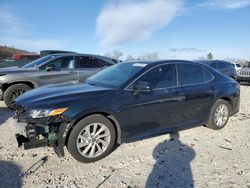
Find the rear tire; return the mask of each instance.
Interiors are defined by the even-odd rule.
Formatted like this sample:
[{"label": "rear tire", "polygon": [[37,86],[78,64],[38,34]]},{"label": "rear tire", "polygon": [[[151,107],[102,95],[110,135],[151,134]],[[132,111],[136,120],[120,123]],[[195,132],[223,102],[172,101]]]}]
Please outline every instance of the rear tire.
[{"label": "rear tire", "polygon": [[10,85],[12,86],[8,87],[4,93],[4,94],[3,98],[5,103],[7,107],[11,109],[15,109],[15,99],[19,96],[28,91],[32,89],[31,87],[25,84],[16,84],[14,85]]},{"label": "rear tire", "polygon": [[71,132],[67,144],[67,148],[70,154],[77,160],[84,163],[89,163],[97,161],[105,157],[110,154],[114,147],[116,138],[116,132],[114,126],[110,120],[105,117],[101,115],[97,114],[98,115],[92,115],[85,118],[78,122]]},{"label": "rear tire", "polygon": [[216,101],[216,103],[214,105],[210,114],[209,121],[206,125],[206,127],[210,128],[214,130],[218,130],[224,128],[227,123],[230,115],[231,107],[230,103],[228,101],[220,99],[221,100]]}]

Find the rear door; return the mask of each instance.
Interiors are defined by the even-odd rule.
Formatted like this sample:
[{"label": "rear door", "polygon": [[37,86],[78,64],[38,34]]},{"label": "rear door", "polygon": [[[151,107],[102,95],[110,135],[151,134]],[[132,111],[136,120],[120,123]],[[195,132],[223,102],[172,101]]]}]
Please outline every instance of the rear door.
[{"label": "rear door", "polygon": [[179,81],[183,91],[185,95],[185,99],[184,108],[185,108],[183,120],[186,124],[193,124],[200,123],[205,121],[209,115],[209,111],[213,103],[214,87],[210,84],[214,77],[209,71],[202,66],[197,64],[183,63],[178,64],[178,69]]}]

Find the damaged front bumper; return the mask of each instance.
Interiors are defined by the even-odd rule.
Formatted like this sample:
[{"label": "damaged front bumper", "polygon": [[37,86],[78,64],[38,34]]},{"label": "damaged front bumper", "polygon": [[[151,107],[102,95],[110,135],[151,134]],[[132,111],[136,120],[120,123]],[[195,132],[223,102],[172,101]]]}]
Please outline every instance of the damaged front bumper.
[{"label": "damaged front bumper", "polygon": [[19,114],[15,116],[15,119],[17,119],[17,126],[18,132],[15,136],[19,147],[23,146],[25,150],[26,149],[29,149],[41,147],[48,146],[53,148],[58,157],[64,157],[64,146],[65,146],[68,133],[71,126],[72,125],[68,119],[63,116],[58,116],[45,118],[33,119],[25,119]]},{"label": "damaged front bumper", "polygon": [[3,100],[3,94],[1,82],[0,83],[0,100]]}]

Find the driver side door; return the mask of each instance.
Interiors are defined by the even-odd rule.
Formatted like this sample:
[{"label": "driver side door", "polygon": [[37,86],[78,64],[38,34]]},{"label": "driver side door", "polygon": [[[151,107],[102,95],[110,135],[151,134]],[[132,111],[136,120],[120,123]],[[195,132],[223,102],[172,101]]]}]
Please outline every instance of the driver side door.
[{"label": "driver side door", "polygon": [[74,60],[75,60],[73,56],[68,56],[64,57],[60,57],[49,62],[42,67],[41,66],[42,71],[39,71],[38,76],[40,85],[56,84],[70,81],[77,80],[77,75],[73,68],[74,68]]},{"label": "driver side door", "polygon": [[[184,108],[183,104],[185,97],[182,92],[181,88],[177,86],[177,81],[176,64],[166,64],[155,67],[144,74],[132,83],[125,92],[122,98],[124,102],[122,105],[120,112],[120,120],[125,126],[125,138],[132,139],[132,140],[137,138],[150,136],[156,134],[162,133],[181,124],[183,116]],[[139,93],[134,89],[138,83],[146,83],[150,85],[150,91],[139,91]]]}]

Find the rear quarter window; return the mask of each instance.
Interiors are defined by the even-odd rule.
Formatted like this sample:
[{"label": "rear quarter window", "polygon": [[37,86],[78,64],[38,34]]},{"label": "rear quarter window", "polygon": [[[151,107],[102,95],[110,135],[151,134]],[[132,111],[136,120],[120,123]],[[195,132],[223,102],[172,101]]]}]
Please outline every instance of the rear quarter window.
[{"label": "rear quarter window", "polygon": [[219,68],[223,68],[234,67],[234,65],[228,62],[218,62],[218,66]]},{"label": "rear quarter window", "polygon": [[213,79],[213,75],[207,70],[203,67],[199,65],[191,64],[178,64],[178,70],[180,82],[180,85],[187,85],[200,84],[205,83]]},{"label": "rear quarter window", "polygon": [[75,68],[98,68],[102,67],[101,63],[100,63],[99,59],[98,59],[94,57],[82,56],[78,56],[76,57],[75,58]]}]

